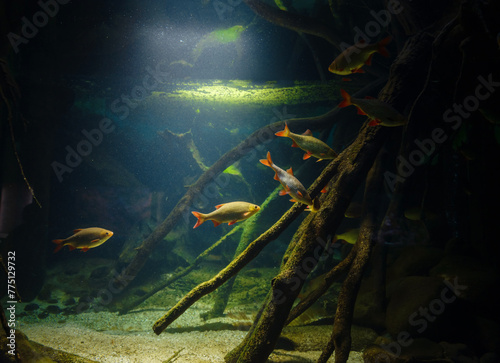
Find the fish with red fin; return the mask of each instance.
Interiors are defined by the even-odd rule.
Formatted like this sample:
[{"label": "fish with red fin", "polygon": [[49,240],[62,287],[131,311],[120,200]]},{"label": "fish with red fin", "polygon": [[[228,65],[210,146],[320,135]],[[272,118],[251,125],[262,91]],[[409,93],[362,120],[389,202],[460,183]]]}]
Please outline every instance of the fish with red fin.
[{"label": "fish with red fin", "polygon": [[366,65],[370,65],[374,53],[379,53],[385,57],[389,57],[389,54],[385,46],[393,39],[390,35],[377,43],[369,44],[363,40],[347,48],[338,56],[335,59],[330,65],[328,69],[331,72],[340,75],[349,75],[355,73],[364,73],[363,66]]},{"label": "fish with red fin", "polygon": [[292,147],[299,147],[307,153],[303,157],[304,161],[312,156],[317,157],[319,162],[324,159],[333,159],[337,157],[337,153],[326,144],[322,141],[312,136],[312,132],[308,130],[301,135],[299,134],[292,133],[289,129],[285,122],[285,129],[274,134],[277,136],[282,137],[289,137],[293,142]]},{"label": "fish with red fin", "polygon": [[319,202],[317,198],[313,200],[306,189],[300,182],[293,174],[292,167],[286,171],[282,169],[273,163],[271,158],[270,151],[267,154],[267,159],[261,159],[260,162],[264,165],[268,166],[274,170],[275,174],[274,179],[280,182],[284,189],[278,194],[283,195],[289,194],[293,199],[290,201],[295,202],[299,202],[307,205],[310,211],[315,212],[319,211]]},{"label": "fish with red fin", "polygon": [[112,236],[113,236],[113,232],[102,228],[96,227],[90,227],[92,228],[79,229],[73,230],[74,234],[66,239],[59,239],[53,240],[53,243],[58,244],[54,251],[54,254],[60,250],[65,246],[69,247],[70,251],[76,249],[80,249],[84,252],[87,252],[90,248],[94,248],[101,245],[105,242]]},{"label": "fish with red fin", "polygon": [[204,214],[193,210],[192,214],[198,219],[193,228],[196,228],[206,221],[211,219],[215,227],[223,223],[227,223],[231,225],[239,221],[249,218],[260,210],[260,206],[250,203],[237,201],[218,205],[216,206],[216,210],[210,213]]},{"label": "fish with red fin", "polygon": [[389,127],[395,127],[404,125],[407,123],[407,119],[390,105],[375,98],[369,97],[362,99],[354,98],[341,88],[341,94],[343,98],[342,102],[337,106],[340,108],[352,105],[356,106],[360,115],[366,115],[370,119],[369,126],[375,126],[379,125]]}]

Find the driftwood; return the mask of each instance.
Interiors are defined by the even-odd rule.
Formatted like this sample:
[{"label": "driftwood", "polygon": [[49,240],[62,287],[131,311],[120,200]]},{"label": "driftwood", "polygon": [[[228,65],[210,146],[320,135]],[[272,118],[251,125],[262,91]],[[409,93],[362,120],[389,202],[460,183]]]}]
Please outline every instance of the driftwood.
[{"label": "driftwood", "polygon": [[185,276],[198,267],[211,253],[215,249],[238,233],[242,233],[240,240],[244,240],[245,231],[251,228],[256,222],[256,220],[262,213],[271,200],[276,196],[279,189],[278,189],[270,195],[261,205],[261,211],[254,217],[252,219],[238,224],[213,244],[197,256],[190,265],[174,273],[168,278],[166,280],[156,284],[152,287],[143,295],[133,298],[129,298],[123,302],[121,306],[117,307],[120,314],[124,314],[134,308],[147,299],[179,279]]},{"label": "driftwood", "polygon": [[[188,209],[193,201],[202,193],[204,188],[216,179],[218,175],[235,162],[252,152],[258,160],[256,152],[260,145],[275,137],[275,132],[282,130],[284,122],[280,121],[265,126],[256,131],[235,147],[224,154],[220,159],[201,175],[195,183],[190,186],[185,194],[169,214],[143,242],[136,250],[136,254],[133,258],[112,282],[123,290],[133,281],[144,265],[157,244],[173,229],[183,214],[187,213]],[[287,119],[286,122],[291,129],[305,129],[318,130],[328,126],[333,126],[342,110],[336,107],[322,115],[313,117]],[[354,94],[355,97],[361,97],[372,92],[379,87],[384,80],[380,79],[374,81]],[[122,314],[128,310],[123,306],[117,306]],[[137,306],[132,301],[131,306]]]},{"label": "driftwood", "polygon": [[[298,244],[293,250],[292,255],[273,282],[269,296],[273,296],[267,301],[253,327],[243,342],[226,356],[226,362],[249,362],[264,361],[272,351],[284,324],[292,320],[307,306],[305,301],[298,305],[293,314],[289,314],[291,307],[307,276],[302,270],[302,276],[297,273],[312,256],[317,238],[325,238],[326,229],[334,230],[342,218],[353,187],[359,185],[374,162],[378,152],[386,140],[388,130],[375,131],[365,128],[351,147],[338,157],[344,167],[339,167],[341,175],[337,178],[332,191],[324,202],[322,209],[308,225]],[[344,283],[339,299],[332,338],[320,357],[321,362],[326,361],[335,349],[337,362],[346,362],[351,346],[350,330],[355,302],[363,270],[368,261],[378,228],[372,211],[368,211],[362,226],[357,245],[342,265],[331,274],[334,275],[344,268],[349,268],[349,274]],[[415,36],[408,44],[392,68],[392,77],[378,97],[400,109],[410,99],[417,96],[418,86],[401,94],[401,90],[408,81],[412,81],[421,86],[426,70],[429,53],[421,50],[430,43],[424,42],[418,46],[418,42],[422,40],[422,36]],[[409,67],[416,69],[414,73],[400,71]],[[317,261],[312,260],[307,269],[312,269]],[[322,292],[318,291],[316,296],[306,302],[310,304]],[[376,182],[380,181],[382,176],[378,175]],[[326,290],[327,282],[322,289]],[[416,81],[411,77],[419,77]]]},{"label": "driftwood", "polygon": [[[283,188],[279,186],[268,196],[264,202],[260,205],[261,209],[259,213],[251,219],[240,225],[243,230],[241,234],[239,243],[234,253],[233,259],[237,258],[247,247],[255,234],[255,227],[262,221],[265,210],[269,203],[277,197],[279,192]],[[236,276],[235,276],[228,281],[228,282],[218,289],[215,297],[213,306],[211,310],[200,316],[204,319],[209,319],[222,316],[227,305]]]},{"label": "driftwood", "polygon": [[388,129],[374,128],[365,126],[356,140],[327,167],[325,171],[333,165],[337,165],[339,175],[335,179],[328,194],[322,201],[322,208],[309,221],[300,239],[277,276],[273,279],[270,293],[271,297],[265,306],[259,319],[254,322],[254,328],[246,337],[242,343],[225,357],[227,362],[256,362],[265,361],[274,348],[282,329],[286,322],[293,304],[301,289],[308,274],[316,265],[328,239],[328,235],[336,230],[350,201],[358,186],[363,181],[372,165],[378,152],[388,135]]},{"label": "driftwood", "polygon": [[[262,250],[268,243],[277,238],[282,231],[299,215],[305,206],[296,204],[287,212],[269,229],[250,244],[245,251],[236,258],[225,268],[211,279],[198,285],[188,293],[160,319],[154,324],[153,329],[157,335],[165,329],[193,304],[202,297],[214,291],[220,286],[234,276]],[[360,150],[368,149],[372,163],[375,156],[369,152],[376,152],[381,145],[377,145],[377,150],[370,150],[368,146],[373,138],[375,133],[386,134],[388,130],[369,128],[365,128],[362,135],[337,158],[330,163],[310,188],[310,194],[314,198],[322,188],[337,172],[340,165],[344,168],[352,167],[351,163],[357,163],[356,158],[361,155]],[[289,125],[301,126],[297,122],[306,122],[307,127],[314,128],[315,123],[322,124],[327,120],[332,120],[338,110],[334,109],[324,115],[314,118],[306,119],[296,119],[286,120]],[[350,199],[345,194],[336,196],[344,202],[336,206],[345,205],[346,209]],[[281,127],[281,121],[264,128],[272,127],[277,128]],[[365,174],[371,165],[363,164],[362,171],[366,168]],[[364,177],[357,177],[356,182],[361,182]],[[357,183],[350,184],[346,182],[350,189]],[[376,86],[380,83],[376,81],[372,86]],[[357,175],[358,170],[352,174]],[[339,215],[343,216],[344,210]]]},{"label": "driftwood", "polygon": [[348,258],[344,260],[352,260],[349,264],[349,270],[339,293],[337,309],[335,316],[331,338],[318,360],[318,363],[326,363],[335,349],[335,362],[346,362],[349,356],[351,345],[351,328],[356,298],[361,284],[361,279],[365,268],[368,263],[374,243],[376,239],[378,228],[380,221],[376,216],[377,206],[377,195],[383,191],[383,169],[379,158],[378,157],[368,175],[364,196],[364,214],[357,242],[350,255],[354,253],[354,257]]}]

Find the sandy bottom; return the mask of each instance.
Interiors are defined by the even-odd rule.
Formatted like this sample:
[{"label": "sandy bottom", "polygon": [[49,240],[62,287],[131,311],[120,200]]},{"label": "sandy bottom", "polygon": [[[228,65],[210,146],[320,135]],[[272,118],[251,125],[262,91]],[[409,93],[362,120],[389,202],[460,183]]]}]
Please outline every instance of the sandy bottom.
[{"label": "sandy bottom", "polygon": [[[188,362],[192,363],[213,362],[224,362],[224,356],[241,342],[246,335],[245,331],[231,329],[231,325],[235,326],[235,320],[227,318],[209,320],[208,324],[199,319],[199,310],[187,311],[176,323],[174,327],[168,329],[158,336],[151,330],[152,325],[163,313],[158,311],[147,311],[121,316],[111,312],[88,313],[62,318],[58,314],[39,321],[35,316],[22,317],[18,328],[31,340],[49,347],[77,355],[92,360],[105,363],[130,362],[141,362],[162,363],[174,357],[171,362]],[[304,343],[299,350],[275,350],[270,357],[270,362],[315,362],[321,353],[315,346],[314,337],[321,330],[322,339],[328,338],[331,327],[304,327],[304,331],[297,330],[298,339]],[[349,362],[362,362],[361,353],[351,352]],[[237,324],[244,324],[241,320]],[[335,361],[331,357],[330,362]],[[223,329],[229,327],[228,331]]]}]

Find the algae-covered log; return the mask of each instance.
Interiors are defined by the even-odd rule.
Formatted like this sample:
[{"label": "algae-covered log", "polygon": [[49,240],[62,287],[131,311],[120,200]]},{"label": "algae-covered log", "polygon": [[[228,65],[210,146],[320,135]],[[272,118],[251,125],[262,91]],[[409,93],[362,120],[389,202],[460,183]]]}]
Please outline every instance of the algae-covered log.
[{"label": "algae-covered log", "polygon": [[380,156],[374,164],[368,175],[365,189],[364,208],[364,214],[355,248],[351,250],[352,257],[348,267],[348,272],[339,294],[337,308],[334,321],[333,330],[329,341],[317,362],[326,363],[335,349],[335,362],[347,362],[351,348],[351,328],[355,303],[365,268],[369,260],[374,242],[376,239],[378,228],[380,221],[377,217],[377,197],[383,190],[383,170]]},{"label": "algae-covered log", "polygon": [[333,165],[337,165],[339,175],[335,179],[327,196],[322,201],[322,208],[310,220],[298,242],[287,261],[273,280],[269,295],[272,297],[264,308],[260,317],[254,323],[254,327],[241,344],[225,357],[227,362],[256,362],[265,361],[273,349],[289,315],[290,310],[303,285],[308,273],[316,266],[328,238],[327,234],[335,230],[340,223],[352,197],[360,183],[364,181],[365,177],[373,163],[378,152],[388,135],[388,129],[374,128],[365,126],[356,140],[333,161],[327,166],[326,170]]},{"label": "algae-covered log", "polygon": [[[333,330],[330,340],[317,362],[326,362],[335,349],[335,362],[346,362],[351,348],[351,341],[350,332],[354,310],[354,306],[361,281],[363,271],[368,262],[373,245],[373,241],[377,238],[380,222],[376,217],[376,201],[374,197],[380,193],[386,180],[384,166],[379,158],[374,166],[367,183],[365,194],[365,216],[360,230],[355,257],[339,295]],[[425,51],[425,47],[429,45],[426,35],[417,35],[406,43],[405,47],[391,69],[392,76],[387,84],[381,92],[380,99],[391,99],[395,103],[402,103],[409,99],[416,98],[420,89],[419,87],[406,88],[404,92],[399,91],[402,86],[411,82],[412,85],[423,86],[429,53]],[[410,66],[414,71],[410,73],[403,70]]]},{"label": "algae-covered log", "polygon": [[[325,231],[335,230],[342,217],[352,194],[363,180],[376,159],[378,152],[386,140],[389,133],[396,135],[402,130],[373,129],[365,126],[354,143],[339,156],[340,163],[339,167],[340,175],[336,180],[321,209],[308,226],[287,262],[273,281],[270,296],[274,297],[267,302],[259,318],[255,321],[252,329],[243,342],[226,356],[226,362],[248,362],[265,361],[273,349],[283,326],[287,320],[291,308],[309,272],[317,262],[318,258],[314,259],[314,252],[317,247],[317,240],[326,238]],[[350,267],[351,272],[347,278],[340,296],[336,317],[336,323],[330,344],[325,349],[319,361],[326,361],[336,347],[336,362],[346,362],[351,347],[350,330],[354,305],[363,270],[370,256],[371,242],[377,232],[372,210],[361,227],[359,244],[350,258],[355,257]],[[417,46],[417,41],[410,42],[400,58],[395,63],[392,76],[381,93],[380,98],[400,107],[406,105],[411,97],[416,97],[417,87],[401,93],[401,88],[409,81],[414,81],[413,77],[418,77],[416,84],[422,84],[422,63],[429,55]],[[411,73],[398,71],[409,65],[419,70]],[[305,261],[308,261],[307,266],[308,271],[304,271]],[[379,174],[377,181],[381,179]]]},{"label": "algae-covered log", "polygon": [[[183,313],[199,299],[215,290],[235,275],[245,266],[257,256],[268,243],[276,239],[304,209],[306,205],[299,203],[295,203],[274,225],[256,239],[250,243],[248,247],[224,269],[211,279],[198,285],[188,293],[173,307],[161,318],[154,324],[153,329],[156,334],[160,334],[164,330]],[[309,192],[312,197],[316,196],[335,172],[337,165],[333,160],[328,166],[310,188]]]},{"label": "algae-covered log", "polygon": [[181,278],[185,276],[198,267],[212,251],[226,241],[240,230],[242,223],[231,230],[217,241],[197,256],[193,262],[187,267],[176,270],[169,278],[154,285],[146,292],[140,296],[129,297],[122,302],[116,304],[120,314],[124,314],[137,306],[149,298]]},{"label": "algae-covered log", "polygon": [[[238,245],[234,253],[233,259],[237,258],[247,247],[254,237],[256,233],[256,228],[264,218],[265,210],[269,203],[277,197],[279,192],[283,188],[279,186],[268,196],[264,202],[260,205],[261,209],[259,213],[251,219],[242,224],[238,225],[243,229],[242,231]],[[217,290],[212,309],[206,313],[202,315],[202,319],[209,319],[222,316],[227,305],[233,286],[236,276],[227,281],[227,283]]]}]

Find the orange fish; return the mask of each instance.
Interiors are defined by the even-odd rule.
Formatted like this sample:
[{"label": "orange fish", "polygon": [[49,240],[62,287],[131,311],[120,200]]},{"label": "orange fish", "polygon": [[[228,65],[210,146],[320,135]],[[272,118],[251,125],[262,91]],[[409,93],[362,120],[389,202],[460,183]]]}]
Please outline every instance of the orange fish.
[{"label": "orange fish", "polygon": [[326,144],[322,141],[312,136],[312,132],[308,130],[301,135],[299,134],[292,133],[289,129],[285,122],[285,129],[274,134],[277,136],[284,137],[289,137],[293,142],[292,147],[299,147],[307,153],[303,157],[304,161],[312,156],[317,157],[319,162],[324,159],[333,159],[337,157],[337,153]]},{"label": "orange fish", "polygon": [[393,38],[389,36],[374,44],[368,44],[363,40],[344,50],[330,65],[328,69],[331,72],[340,75],[348,75],[354,73],[365,73],[361,68],[365,65],[371,65],[371,61],[374,53],[379,53],[385,57],[389,57],[389,53],[385,47]]},{"label": "orange fish", "polygon": [[207,220],[212,220],[215,227],[222,223],[228,223],[229,226],[239,221],[249,218],[260,210],[260,207],[257,205],[245,202],[241,202],[237,201],[224,204],[216,205],[216,210],[210,213],[205,214],[195,211],[191,212],[198,220],[193,228],[196,228]]},{"label": "orange fish", "polygon": [[315,212],[319,210],[319,202],[317,198],[313,200],[306,189],[294,175],[291,168],[286,171],[282,169],[273,163],[271,159],[270,152],[267,152],[267,159],[261,159],[260,162],[264,165],[271,167],[275,171],[275,175],[274,179],[280,182],[284,189],[280,191],[279,195],[284,195],[288,194],[293,197],[292,202],[300,202],[310,207],[310,211]]},{"label": "orange fish", "polygon": [[70,251],[76,249],[80,249],[84,252],[88,251],[90,248],[94,248],[102,244],[108,240],[113,234],[113,232],[102,228],[94,227],[90,227],[92,228],[78,229],[73,231],[75,234],[65,239],[57,239],[52,242],[58,245],[53,252],[55,253],[57,252],[65,246],[68,245]]},{"label": "orange fish", "polygon": [[358,107],[358,114],[365,115],[370,119],[369,126],[375,126],[380,125],[388,127],[392,127],[401,126],[407,123],[407,119],[390,105],[377,99],[368,97],[364,99],[353,98],[345,91],[341,89],[343,101],[337,106],[341,108],[351,105]]}]

